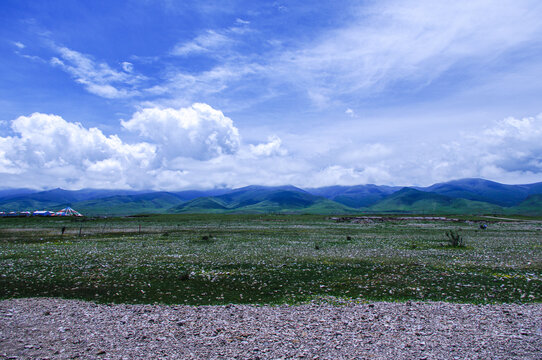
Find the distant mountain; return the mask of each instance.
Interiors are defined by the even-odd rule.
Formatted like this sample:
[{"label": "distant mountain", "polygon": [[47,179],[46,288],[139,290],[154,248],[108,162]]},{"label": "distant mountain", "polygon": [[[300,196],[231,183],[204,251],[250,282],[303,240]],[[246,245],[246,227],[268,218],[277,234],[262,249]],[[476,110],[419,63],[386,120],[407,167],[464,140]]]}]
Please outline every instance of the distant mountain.
[{"label": "distant mountain", "polygon": [[451,214],[471,214],[494,213],[501,213],[503,209],[496,205],[483,202],[454,198],[440,194],[422,191],[411,188],[403,188],[374,205],[369,208],[370,211],[377,212],[412,213]]},{"label": "distant mountain", "polygon": [[230,189],[212,189],[210,190],[188,190],[176,192],[171,192],[176,195],[181,199],[187,201],[202,197],[207,197],[221,195],[228,193],[234,190]]},{"label": "distant mountain", "polygon": [[52,209],[64,207],[68,205],[73,205],[80,201],[103,198],[109,196],[127,194],[135,194],[139,193],[138,191],[124,190],[112,190],[90,189],[85,189],[73,191],[56,188],[51,190],[10,195],[0,198],[0,209],[10,211],[34,210],[39,209]]},{"label": "distant mountain", "polygon": [[0,200],[6,198],[20,196],[38,192],[37,190],[28,189],[24,188],[20,188],[18,189],[0,189]]},{"label": "distant mountain", "polygon": [[370,185],[342,186],[333,186],[327,187],[306,189],[306,191],[312,194],[324,197],[352,208],[358,208],[367,207],[375,204],[389,195],[401,189],[400,187]]},{"label": "distant mountain", "polygon": [[508,207],[518,205],[530,195],[538,193],[542,193],[542,183],[538,183],[525,185],[507,185],[482,179],[462,179],[441,183],[435,184],[431,186],[423,188],[415,188],[424,191],[431,192],[455,198],[461,198],[470,200],[481,201]]},{"label": "distant mountain", "polygon": [[183,202],[183,199],[177,194],[165,192],[153,192],[149,193],[130,195],[119,195],[96,199],[77,202],[71,205],[80,212],[86,215],[127,215],[139,213],[165,213],[170,208]]},{"label": "distant mountain", "polygon": [[177,213],[207,213],[224,212],[230,209],[223,202],[218,199],[211,197],[203,197],[194,199],[182,204],[172,207],[167,211]]},{"label": "distant mountain", "polygon": [[305,194],[310,195],[305,191],[299,188],[292,186],[285,186],[271,187],[254,185],[236,189],[228,193],[216,197],[227,203],[231,207],[239,207],[256,204],[257,203],[267,199],[270,196],[280,197],[280,193],[284,192]]},{"label": "distant mountain", "polygon": [[28,189],[0,189],[0,211],[47,210],[58,210],[68,205],[86,215],[126,215],[142,213],[303,213],[330,214],[370,212],[397,213],[476,214],[480,213],[542,215],[542,183],[519,185],[507,185],[482,179],[462,179],[432,185],[427,187],[401,187],[373,185],[337,186],[303,189],[292,186],[278,186],[274,187],[254,185],[236,189],[191,190],[173,192],[88,189],[73,191],[58,189],[43,191],[36,191]]},{"label": "distant mountain", "polygon": [[236,189],[229,193],[214,197],[209,197],[196,199],[172,208],[171,211],[176,213],[195,212],[221,212],[264,213],[278,212],[305,213],[348,213],[354,210],[319,196],[313,195],[298,188],[292,186],[274,187],[250,186],[244,188]]}]

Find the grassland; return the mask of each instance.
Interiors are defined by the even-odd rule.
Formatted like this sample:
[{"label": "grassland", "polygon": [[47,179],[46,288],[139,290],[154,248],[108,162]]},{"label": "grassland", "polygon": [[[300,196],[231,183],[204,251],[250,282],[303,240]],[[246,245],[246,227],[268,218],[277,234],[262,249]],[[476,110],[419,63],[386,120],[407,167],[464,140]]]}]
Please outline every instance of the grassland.
[{"label": "grassland", "polygon": [[[320,298],[375,300],[438,300],[471,303],[518,302],[516,303],[542,302],[542,222],[538,220],[522,221],[501,221],[494,218],[483,231],[476,222],[452,222],[417,220],[388,221],[365,224],[336,223],[324,216],[306,215],[203,215],[156,215],[141,217],[76,220],[56,218],[3,218],[0,223],[0,298],[39,296],[53,296],[119,303],[214,304],[239,303],[267,304],[298,303]],[[466,242],[466,248],[452,248],[446,245],[446,230],[460,230]]]}]

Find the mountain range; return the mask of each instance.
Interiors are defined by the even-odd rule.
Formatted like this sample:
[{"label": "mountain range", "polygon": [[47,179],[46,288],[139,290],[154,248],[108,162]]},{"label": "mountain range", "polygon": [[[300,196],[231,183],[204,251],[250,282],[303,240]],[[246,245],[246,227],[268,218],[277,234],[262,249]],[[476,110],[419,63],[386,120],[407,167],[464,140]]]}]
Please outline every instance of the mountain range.
[{"label": "mountain range", "polygon": [[380,185],[335,186],[303,189],[292,186],[283,186],[271,187],[254,185],[236,189],[191,190],[175,192],[87,189],[73,191],[60,189],[41,191],[26,189],[0,189],[0,211],[27,211],[47,209],[57,210],[68,205],[86,215],[128,215],[150,213],[291,213],[326,214],[384,213],[449,214],[505,214],[542,215],[542,182],[522,185],[508,185],[482,179],[462,179],[432,185],[427,187],[401,187]]}]

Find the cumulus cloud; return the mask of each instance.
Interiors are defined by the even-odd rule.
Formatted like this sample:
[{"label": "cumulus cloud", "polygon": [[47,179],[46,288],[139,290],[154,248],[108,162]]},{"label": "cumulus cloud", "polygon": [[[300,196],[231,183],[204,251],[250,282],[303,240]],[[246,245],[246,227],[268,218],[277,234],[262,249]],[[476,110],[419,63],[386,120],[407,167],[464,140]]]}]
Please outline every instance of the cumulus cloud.
[{"label": "cumulus cloud", "polygon": [[542,173],[542,114],[535,117],[527,117],[521,119],[510,117],[498,122],[495,126],[486,129],[482,134],[473,136],[471,140],[484,150],[484,159],[492,165],[500,168],[506,171],[519,171],[537,173]]},{"label": "cumulus cloud", "polygon": [[281,147],[282,141],[278,136],[274,135],[269,137],[267,143],[261,143],[257,145],[249,144],[250,153],[258,157],[265,156],[276,156],[274,155],[283,156],[287,154],[287,150]]},{"label": "cumulus cloud", "polygon": [[0,137],[0,141],[3,149],[0,153],[0,172],[26,174],[31,177],[27,179],[40,185],[42,181],[53,187],[56,176],[56,182],[65,184],[68,179],[83,186],[91,184],[96,180],[100,185],[104,179],[113,186],[128,187],[135,184],[129,179],[137,179],[127,174],[132,169],[138,169],[150,167],[155,155],[155,147],[149,143],[124,144],[117,135],[106,136],[97,128],[86,129],[81,124],[68,122],[59,116],[39,113],[35,113],[29,116],[22,116],[12,121],[11,127],[16,136],[8,137]]},{"label": "cumulus cloud", "polygon": [[169,108],[147,108],[135,113],[129,121],[122,121],[122,126],[128,130],[137,132],[143,137],[152,141],[157,144],[159,150],[166,158],[189,157],[200,160],[207,160],[222,154],[233,154],[237,152],[241,141],[238,129],[233,125],[233,121],[221,112],[206,104],[196,103],[190,107],[177,109]]},{"label": "cumulus cloud", "polygon": [[97,63],[87,55],[81,53],[68,48],[54,45],[53,49],[58,53],[59,57],[52,57],[50,61],[51,65],[59,67],[65,71],[73,77],[75,81],[83,85],[87,91],[99,96],[112,99],[119,98],[125,98],[137,95],[139,92],[133,87],[145,78],[143,76],[132,74],[132,64],[125,62],[122,64],[124,71],[119,71],[112,69],[107,63]]},{"label": "cumulus cloud", "polygon": [[421,143],[360,143],[348,140],[346,135],[326,144],[312,133],[286,137],[288,143],[297,142],[299,146],[285,148],[281,137],[271,135],[265,143],[243,144],[238,130],[231,119],[209,105],[196,103],[189,107],[178,109],[148,108],[135,113],[130,120],[121,122],[124,128],[139,135],[142,139],[132,143],[125,142],[117,135],[106,135],[98,128],[85,128],[82,124],[66,121],[61,116],[38,113],[19,117],[9,123],[13,135],[0,138],[0,171],[4,185],[11,186],[83,188],[94,187],[173,190],[191,188],[233,187],[251,184],[276,185],[291,184],[303,187],[364,184],[369,183],[399,185],[426,185],[440,181],[468,177],[481,177],[504,182],[533,182],[542,180],[542,115],[523,118],[509,118],[489,124],[485,130],[461,135],[446,143],[431,142]]},{"label": "cumulus cloud", "polygon": [[406,146],[396,145],[394,150],[388,154],[383,153],[381,157],[369,160],[370,164],[380,165],[387,164],[394,179],[399,179],[404,184],[416,184],[425,185],[440,181],[471,177],[478,177],[510,183],[523,183],[542,181],[542,114],[535,117],[517,118],[511,117],[489,124],[485,130],[460,134],[452,141],[441,143],[428,142],[410,147]]},{"label": "cumulus cloud", "polygon": [[329,166],[319,171],[316,171],[310,179],[306,179],[306,187],[312,187],[331,186],[339,184],[342,185],[376,184],[388,184],[395,180],[389,172],[386,165],[380,164],[369,166],[363,168],[347,167],[339,165],[335,165]]}]

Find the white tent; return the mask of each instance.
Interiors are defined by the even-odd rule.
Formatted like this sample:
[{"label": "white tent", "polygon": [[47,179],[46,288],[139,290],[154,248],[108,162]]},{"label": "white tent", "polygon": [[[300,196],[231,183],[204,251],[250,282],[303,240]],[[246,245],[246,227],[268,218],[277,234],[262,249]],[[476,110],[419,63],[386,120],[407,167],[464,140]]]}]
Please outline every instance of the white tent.
[{"label": "white tent", "polygon": [[55,213],[55,216],[84,216],[70,207],[67,207]]}]

